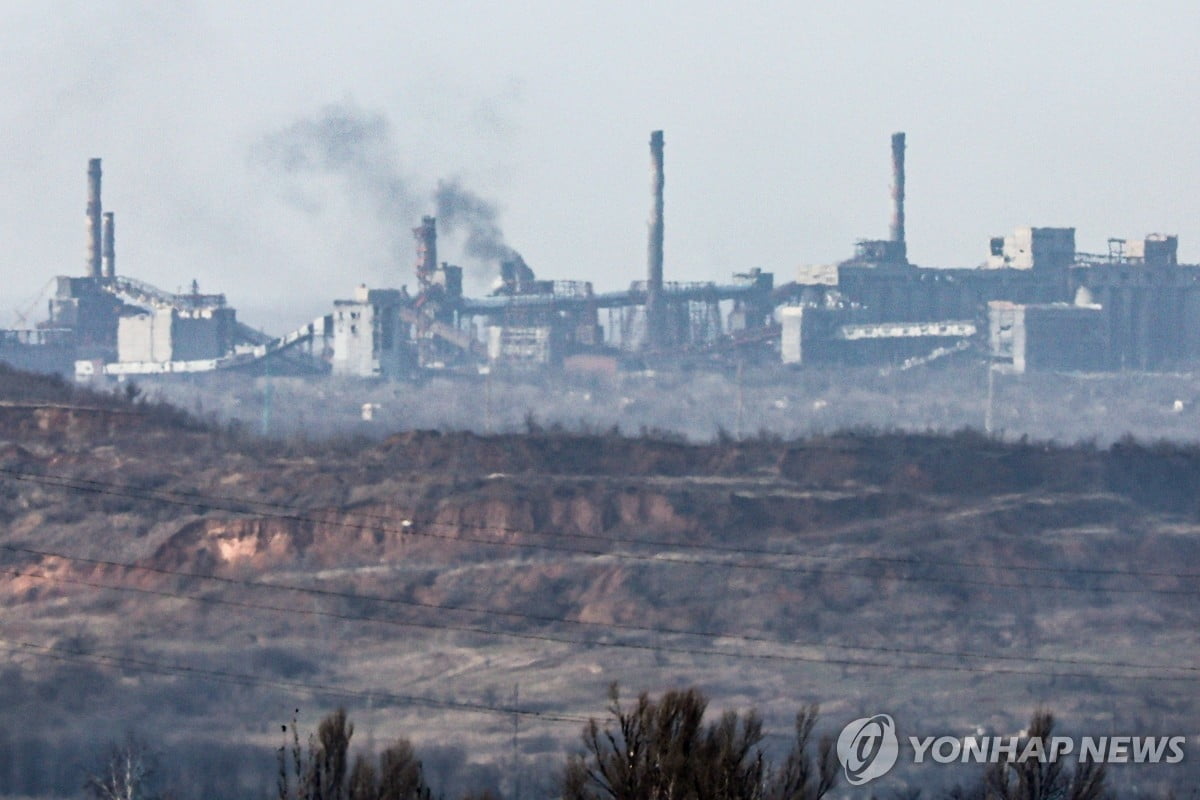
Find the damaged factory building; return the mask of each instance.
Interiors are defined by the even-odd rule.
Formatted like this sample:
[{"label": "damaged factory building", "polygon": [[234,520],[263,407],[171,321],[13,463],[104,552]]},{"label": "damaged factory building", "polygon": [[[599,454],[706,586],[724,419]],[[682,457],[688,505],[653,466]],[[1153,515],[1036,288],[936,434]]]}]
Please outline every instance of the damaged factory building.
[{"label": "damaged factory building", "polygon": [[471,298],[463,295],[462,268],[437,260],[437,220],[427,215],[415,229],[417,293],[411,297],[406,290],[358,288],[354,299],[335,301],[331,365],[333,373],[365,377],[387,377],[422,370],[486,368],[517,373],[603,364],[661,364],[681,358],[708,356],[751,332],[759,348],[774,332],[773,276],[754,269],[725,285],[709,282],[667,282],[663,276],[663,244],[664,138],[660,130],[651,135],[651,195],[647,280],[634,282],[627,291],[598,293],[588,281],[540,279],[519,254],[512,251],[500,260],[496,286],[488,296]]},{"label": "damaged factory building", "polygon": [[102,171],[100,158],[90,160],[87,175],[87,205],[85,214],[87,251],[84,277],[60,276],[55,282],[56,290],[48,305],[48,320],[37,327],[39,331],[69,345],[71,366],[77,374],[142,374],[177,371],[204,371],[230,354],[240,340],[244,327],[237,323],[235,310],[226,306],[224,295],[202,295],[194,281],[191,292],[177,296],[116,272],[115,214],[103,211],[101,191]]},{"label": "damaged factory building", "polygon": [[0,332],[0,359],[24,368],[75,375],[83,380],[222,371],[405,380],[435,371],[528,373],[698,368],[726,369],[747,363],[787,370],[825,364],[923,365],[942,359],[967,359],[1012,369],[1092,372],[1171,369],[1200,360],[1200,266],[1179,263],[1177,236],[1154,234],[1135,240],[1109,239],[1106,253],[1079,252],[1074,227],[1028,227],[991,239],[977,267],[931,268],[911,263],[906,235],[905,133],[891,136],[891,219],[887,238],[857,241],[851,258],[833,265],[800,269],[792,281],[777,285],[773,273],[743,264],[727,283],[667,281],[664,251],[665,140],[661,130],[650,135],[650,192],[645,277],[621,291],[597,292],[590,281],[540,278],[517,252],[508,250],[496,261],[497,280],[489,294],[471,297],[464,292],[462,268],[438,259],[437,219],[426,215],[415,228],[415,288],[410,294],[399,269],[392,287],[357,286],[348,299],[331,300],[331,311],[281,336],[269,336],[241,322],[222,294],[202,294],[196,281],[184,294],[166,292],[116,271],[115,216],[101,207],[101,161],[92,158],[87,170],[86,259],[83,274],[57,278],[44,323]]}]

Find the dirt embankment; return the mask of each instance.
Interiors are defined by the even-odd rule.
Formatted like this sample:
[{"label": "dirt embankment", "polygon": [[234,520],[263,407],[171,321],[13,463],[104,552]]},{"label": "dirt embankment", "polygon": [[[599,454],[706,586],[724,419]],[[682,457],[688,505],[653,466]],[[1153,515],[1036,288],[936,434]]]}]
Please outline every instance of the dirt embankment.
[{"label": "dirt embankment", "polygon": [[[1035,532],[1053,525],[1112,520],[1142,512],[1200,516],[1200,449],[1121,442],[1106,450],[1000,442],[977,435],[845,434],[795,442],[762,439],[695,444],[666,440],[560,433],[484,436],[467,433],[407,432],[378,443],[319,452],[319,445],[295,452],[247,438],[241,440],[159,423],[130,409],[0,408],[0,466],[10,474],[0,512],[13,532],[32,542],[57,522],[56,540],[69,541],[91,536],[120,556],[132,552],[158,568],[205,572],[229,568],[270,569],[294,563],[318,567],[389,562],[436,555],[482,557],[492,545],[551,545],[592,555],[630,547],[712,546],[766,548],[800,537],[938,515],[999,501],[988,517],[999,527]],[[1008,500],[1024,498],[1017,511]]]}]

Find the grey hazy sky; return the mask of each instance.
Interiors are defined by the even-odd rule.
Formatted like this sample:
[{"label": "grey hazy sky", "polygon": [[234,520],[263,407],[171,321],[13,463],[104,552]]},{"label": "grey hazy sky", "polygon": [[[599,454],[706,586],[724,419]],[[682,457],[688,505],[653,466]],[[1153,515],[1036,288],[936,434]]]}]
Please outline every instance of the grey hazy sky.
[{"label": "grey hazy sky", "polygon": [[[412,285],[412,256],[393,247],[417,219],[382,220],[370,200],[334,175],[289,175],[251,155],[264,138],[337,105],[387,123],[395,167],[421,198],[448,177],[495,203],[507,239],[542,277],[590,279],[603,289],[643,277],[650,130],[666,130],[667,279],[724,280],[734,271],[760,265],[788,281],[798,264],[831,262],[847,255],[855,238],[882,238],[888,229],[889,134],[908,132],[908,233],[911,258],[929,266],[972,266],[984,258],[987,238],[1021,224],[1077,226],[1080,248],[1101,251],[1106,238],[1160,231],[1181,234],[1181,258],[1200,262],[1200,161],[1194,155],[1200,92],[1200,5],[1194,3],[976,2],[739,3],[541,2],[283,3],[7,2],[0,7],[0,45],[5,53],[0,256],[4,277],[0,325],[54,274],[82,274],[86,159],[104,157],[105,207],[118,215],[118,270],[173,290],[198,277],[204,291],[224,291],[246,321],[279,330],[317,315],[361,281],[377,286]],[[442,256],[466,262],[448,241]]]}]

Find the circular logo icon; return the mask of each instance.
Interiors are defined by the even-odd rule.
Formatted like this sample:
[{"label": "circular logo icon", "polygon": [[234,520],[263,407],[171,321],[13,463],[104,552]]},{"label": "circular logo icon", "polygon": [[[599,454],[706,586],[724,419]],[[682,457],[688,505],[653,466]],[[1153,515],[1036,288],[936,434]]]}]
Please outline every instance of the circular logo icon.
[{"label": "circular logo icon", "polygon": [[863,785],[888,773],[896,763],[899,749],[894,720],[887,713],[853,720],[842,729],[837,741],[837,753],[849,784],[855,786]]}]

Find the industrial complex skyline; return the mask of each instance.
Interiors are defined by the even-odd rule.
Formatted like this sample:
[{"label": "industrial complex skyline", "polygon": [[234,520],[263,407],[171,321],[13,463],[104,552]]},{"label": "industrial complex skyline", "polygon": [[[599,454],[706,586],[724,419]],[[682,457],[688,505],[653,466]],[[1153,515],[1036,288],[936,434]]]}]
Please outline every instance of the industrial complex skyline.
[{"label": "industrial complex skyline", "polygon": [[[374,124],[398,174],[424,188],[452,178],[495,205],[506,237],[538,273],[619,289],[644,275],[646,239],[646,130],[667,130],[665,269],[674,280],[725,280],[733,272],[758,266],[791,280],[798,265],[842,261],[857,240],[888,234],[887,163],[879,135],[901,129],[908,132],[908,258],[927,267],[973,266],[986,261],[988,239],[1022,225],[1075,227],[1080,250],[1101,251],[1108,236],[1180,235],[1180,261],[1198,261],[1200,202],[1186,189],[1200,178],[1200,163],[1188,158],[1197,67],[1188,43],[1200,24],[1200,10],[1176,2],[1139,6],[1136,14],[1078,3],[994,5],[968,3],[945,9],[865,3],[838,10],[801,10],[780,3],[725,9],[666,4],[647,9],[628,4],[441,4],[434,8],[359,3],[332,13],[312,4],[246,8],[217,2],[173,7],[124,1],[104,10],[77,3],[19,4],[5,8],[3,42],[17,57],[4,122],[6,152],[0,234],[6,243],[4,322],[36,297],[49,275],[82,273],[76,222],[80,217],[79,164],[100,155],[115,177],[105,186],[107,205],[120,211],[122,270],[173,291],[199,279],[202,291],[225,292],[246,321],[280,333],[327,310],[330,297],[349,295],[357,284],[412,287],[411,250],[395,251],[391,230],[406,238],[421,212],[390,221],[337,173],[289,174],[253,154],[269,137],[337,106]],[[443,235],[444,256],[472,271],[459,240]]]}]

